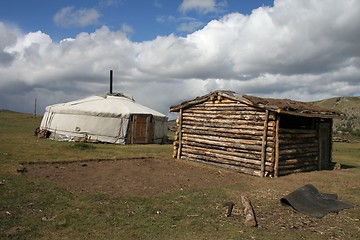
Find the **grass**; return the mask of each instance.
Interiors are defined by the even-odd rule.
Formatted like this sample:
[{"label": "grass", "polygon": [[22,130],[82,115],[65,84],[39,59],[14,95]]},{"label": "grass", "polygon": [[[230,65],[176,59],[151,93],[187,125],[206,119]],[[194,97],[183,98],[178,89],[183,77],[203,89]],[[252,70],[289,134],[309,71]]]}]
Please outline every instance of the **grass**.
[{"label": "grass", "polygon": [[[131,145],[127,146],[106,144],[88,144],[51,141],[34,137],[33,132],[40,122],[40,118],[34,118],[30,115],[0,111],[0,186],[0,239],[7,239],[214,239],[356,239],[360,238],[359,220],[360,212],[360,144],[334,143],[333,160],[342,164],[346,169],[339,171],[325,171],[297,174],[271,179],[266,179],[249,176],[246,181],[235,186],[211,187],[201,190],[176,191],[165,195],[149,197],[111,196],[102,193],[92,194],[81,194],[64,189],[49,181],[43,179],[29,181],[16,171],[22,161],[60,161],[103,158],[152,157],[171,158],[172,145]],[[279,206],[279,198],[306,183],[312,183],[324,192],[338,193],[341,200],[345,200],[355,204],[355,208],[328,215],[322,219],[311,219]],[[244,192],[252,200],[260,225],[256,228],[247,228],[239,217],[225,218],[222,205],[224,201],[231,200],[237,203]]]},{"label": "grass", "polygon": [[19,163],[26,161],[38,162],[49,161],[61,161],[98,158],[103,159],[117,158],[140,157],[146,156],[155,157],[170,157],[172,145],[131,145],[127,146],[108,144],[93,144],[66,142],[60,142],[43,139],[39,139],[34,136],[35,129],[40,125],[41,117],[34,118],[32,115],[2,111],[0,114],[0,139],[2,139],[0,146],[0,161],[2,165],[2,172],[13,172],[19,167]]},{"label": "grass", "polygon": [[360,149],[359,144],[335,143],[337,144],[334,144],[333,153],[333,159],[337,162],[339,162],[343,164],[347,164],[355,168],[360,168]]},{"label": "grass", "polygon": [[[5,194],[1,198],[1,207],[3,212],[9,212],[9,215],[2,214],[1,228],[2,232],[13,226],[27,227],[25,232],[16,234],[15,239],[65,239],[69,238],[76,239],[82,239],[86,238],[95,239],[181,239],[187,236],[191,237],[195,233],[199,233],[205,230],[210,234],[204,233],[204,236],[211,237],[217,229],[212,229],[218,220],[218,214],[216,209],[218,201],[223,198],[225,193],[219,190],[175,193],[160,197],[145,198],[135,197],[112,197],[103,194],[99,194],[83,196],[77,195],[55,186],[49,182],[39,181],[33,183],[16,176],[1,176],[5,184],[2,187],[1,192]],[[52,222],[43,221],[43,217],[54,218]],[[9,240],[14,236],[8,236]],[[227,227],[224,231],[230,229]]]},{"label": "grass", "polygon": [[73,143],[71,146],[70,144],[70,148],[74,149],[85,150],[92,150],[96,149],[96,146],[94,144],[84,143],[78,142]]}]

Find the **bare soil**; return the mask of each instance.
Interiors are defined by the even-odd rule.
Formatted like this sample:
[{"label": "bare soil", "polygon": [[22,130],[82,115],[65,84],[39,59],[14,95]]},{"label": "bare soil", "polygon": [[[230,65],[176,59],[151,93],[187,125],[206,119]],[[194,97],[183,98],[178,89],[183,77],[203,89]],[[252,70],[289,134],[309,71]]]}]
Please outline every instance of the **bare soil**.
[{"label": "bare soil", "polygon": [[84,161],[44,163],[23,163],[24,168],[23,172],[26,177],[32,180],[42,178],[46,178],[71,191],[79,193],[105,193],[117,196],[123,195],[132,196],[149,196],[158,195],[174,191],[188,189],[197,189],[235,184],[240,182],[244,178],[243,174],[233,172],[187,161],[149,158],[138,158],[136,159],[98,160]]},{"label": "bare soil", "polygon": [[[189,161],[170,159],[142,158],[135,159],[94,160],[65,162],[23,163],[22,174],[30,180],[47,179],[56,183],[75,193],[86,194],[104,193],[114,196],[153,196],[165,194],[174,191],[194,189],[202,189],[221,186],[236,186],[236,191],[228,197],[236,203],[232,218],[223,223],[237,225],[244,217],[239,199],[240,194],[245,193],[253,203],[258,224],[258,228],[268,232],[275,232],[281,236],[285,236],[295,229],[298,235],[297,239],[324,239],[357,239],[360,230],[358,226],[359,218],[355,217],[357,210],[353,209],[342,211],[338,214],[329,214],[322,219],[313,218],[300,213],[289,207],[281,207],[279,199],[289,193],[289,189],[294,190],[312,179],[317,185],[324,186],[323,179],[331,179],[335,182],[339,182],[336,176],[329,171],[297,174],[272,180],[252,176]],[[221,206],[224,216],[226,209]]]}]

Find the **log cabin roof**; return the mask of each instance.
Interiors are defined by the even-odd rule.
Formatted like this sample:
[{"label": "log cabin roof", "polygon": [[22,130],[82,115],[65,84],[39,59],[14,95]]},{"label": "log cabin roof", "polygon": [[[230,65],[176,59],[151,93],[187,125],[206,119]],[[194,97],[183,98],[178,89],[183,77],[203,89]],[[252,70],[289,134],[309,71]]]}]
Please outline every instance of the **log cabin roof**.
[{"label": "log cabin roof", "polygon": [[311,103],[309,102],[303,102],[287,99],[262,98],[260,97],[248,95],[240,95],[232,91],[221,90],[219,91],[215,91],[205,95],[197,97],[194,99],[180,103],[179,105],[171,106],[170,108],[170,112],[178,112],[182,109],[190,108],[190,107],[201,103],[206,101],[210,99],[218,99],[214,97],[219,96],[237,101],[241,103],[244,103],[254,107],[279,113],[293,115],[308,117],[332,118],[343,117],[343,113],[336,111],[332,109],[327,109]]}]

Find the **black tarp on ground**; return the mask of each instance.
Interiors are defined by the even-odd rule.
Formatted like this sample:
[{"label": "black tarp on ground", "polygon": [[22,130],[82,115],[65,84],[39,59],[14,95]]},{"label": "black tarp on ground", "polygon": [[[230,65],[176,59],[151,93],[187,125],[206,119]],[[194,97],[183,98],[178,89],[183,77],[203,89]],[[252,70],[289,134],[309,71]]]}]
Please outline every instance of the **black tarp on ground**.
[{"label": "black tarp on ground", "polygon": [[328,194],[320,193],[312,184],[308,184],[293,192],[284,197],[280,200],[282,204],[288,205],[300,212],[307,215],[318,218],[322,218],[327,214],[331,212],[339,212],[340,210],[354,207],[353,205],[337,200],[337,194]]}]

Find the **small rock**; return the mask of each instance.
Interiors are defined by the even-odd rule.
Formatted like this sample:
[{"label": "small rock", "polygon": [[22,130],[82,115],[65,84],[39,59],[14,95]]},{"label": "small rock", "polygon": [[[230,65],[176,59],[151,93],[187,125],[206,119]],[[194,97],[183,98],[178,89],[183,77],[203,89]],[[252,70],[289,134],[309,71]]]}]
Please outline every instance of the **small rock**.
[{"label": "small rock", "polygon": [[47,222],[49,222],[54,221],[54,220],[57,216],[56,215],[51,217],[45,216],[40,220]]},{"label": "small rock", "polygon": [[335,164],[333,169],[336,170],[341,170],[341,164],[338,162]]}]

